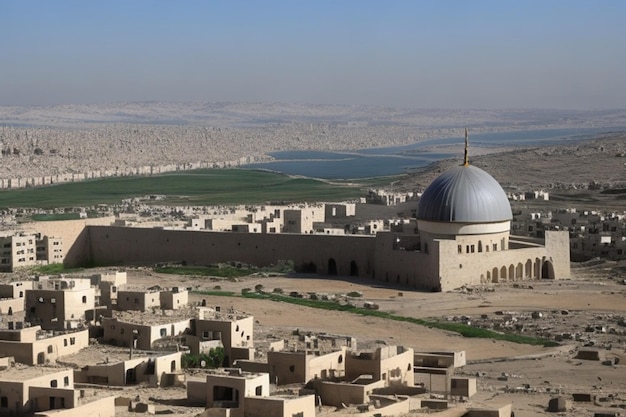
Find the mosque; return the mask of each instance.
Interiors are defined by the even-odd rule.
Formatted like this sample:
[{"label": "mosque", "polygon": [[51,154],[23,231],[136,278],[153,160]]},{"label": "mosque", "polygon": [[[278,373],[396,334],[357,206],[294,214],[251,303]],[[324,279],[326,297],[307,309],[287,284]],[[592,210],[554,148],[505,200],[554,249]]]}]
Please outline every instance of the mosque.
[{"label": "mosque", "polygon": [[311,271],[324,275],[352,276],[429,291],[446,291],[466,285],[490,285],[503,282],[569,278],[570,271],[569,234],[562,231],[546,231],[545,241],[510,235],[512,212],[504,190],[490,174],[468,163],[466,134],[465,157],[463,163],[444,172],[430,184],[421,196],[415,219],[374,235],[339,235],[280,233],[245,233],[155,229],[101,225],[86,225],[77,238],[67,240],[69,248],[65,260],[65,265],[151,265],[164,262],[183,262],[189,265],[203,265],[232,261],[261,266],[273,265],[282,260],[292,260],[297,269]]},{"label": "mosque", "polygon": [[[415,256],[416,268],[420,273],[418,279],[422,288],[445,290],[461,286],[525,280],[567,278],[570,274],[569,237],[568,232],[546,232],[545,241],[543,245],[522,237],[510,236],[512,214],[509,202],[503,189],[491,175],[477,167],[470,165],[468,155],[467,129],[465,135],[465,155],[463,164],[449,169],[436,178],[422,194],[417,211],[417,233],[419,240]],[[393,257],[402,260],[401,251],[396,251]],[[408,236],[401,236],[399,242]]]}]

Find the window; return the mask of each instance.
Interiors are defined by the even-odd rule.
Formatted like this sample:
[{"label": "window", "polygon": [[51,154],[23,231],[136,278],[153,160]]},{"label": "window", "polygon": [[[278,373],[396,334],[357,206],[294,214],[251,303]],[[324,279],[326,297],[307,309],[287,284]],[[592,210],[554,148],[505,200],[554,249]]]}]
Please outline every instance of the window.
[{"label": "window", "polygon": [[50,344],[47,348],[47,352],[49,353],[53,353],[53,346],[51,345]]},{"label": "window", "polygon": [[64,385],[65,387],[69,386],[69,376],[65,376],[64,379]]},{"label": "window", "polygon": [[162,337],[166,337],[167,335],[167,330],[166,328],[162,328],[161,330],[160,328],[160,336]]},{"label": "window", "polygon": [[68,346],[68,342],[67,339],[64,339],[64,345],[65,347]]},{"label": "window", "polygon": [[461,254],[462,254],[462,245],[458,245],[458,253]]},{"label": "window", "polygon": [[262,385],[255,387],[255,395],[260,396],[262,395],[262,387],[263,389]]},{"label": "window", "polygon": [[58,383],[56,379],[50,381],[50,387],[55,388],[58,386]]},{"label": "window", "polygon": [[139,299],[137,298],[135,298],[134,301],[135,304],[139,304]]},{"label": "window", "polygon": [[70,344],[73,345],[75,344],[75,337],[70,337]]},{"label": "window", "polygon": [[0,407],[5,408],[9,407],[8,406],[8,397],[4,396],[0,397]]},{"label": "window", "polygon": [[86,304],[87,302],[87,298],[86,296],[82,296],[82,303]]}]

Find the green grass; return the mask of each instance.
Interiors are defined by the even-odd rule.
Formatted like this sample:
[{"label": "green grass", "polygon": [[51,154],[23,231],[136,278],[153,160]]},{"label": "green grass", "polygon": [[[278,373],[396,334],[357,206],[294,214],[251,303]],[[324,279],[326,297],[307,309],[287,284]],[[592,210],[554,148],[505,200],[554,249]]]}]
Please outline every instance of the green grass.
[{"label": "green grass", "polygon": [[169,274],[188,275],[209,276],[230,278],[231,277],[239,277],[248,276],[255,272],[253,270],[245,268],[238,268],[230,266],[215,266],[211,267],[199,266],[165,266],[163,267],[157,267],[153,268],[154,272]]},{"label": "green grass", "polygon": [[206,266],[190,266],[178,264],[156,265],[152,271],[159,273],[183,275],[190,275],[233,278],[247,276],[257,273],[289,273],[294,272],[294,262],[291,260],[278,260],[277,264],[263,267],[258,267],[250,265],[237,263],[237,267],[230,264],[217,264]]},{"label": "green grass", "polygon": [[61,263],[53,263],[55,264],[44,265],[40,265],[32,267],[31,271],[35,273],[46,274],[51,275],[55,275],[63,273],[67,273],[76,272],[82,270],[82,268],[67,268]]},{"label": "green grass", "polygon": [[363,194],[362,188],[377,184],[381,181],[375,178],[345,183],[331,183],[307,178],[296,178],[270,172],[239,169],[204,169],[200,170],[174,172],[155,176],[125,177],[116,177],[30,188],[0,191],[0,207],[38,207],[43,208],[89,206],[115,203],[127,198],[156,194],[166,195],[167,199],[158,204],[186,205],[249,204],[272,202],[321,201],[336,201],[357,198]]},{"label": "green grass", "polygon": [[48,221],[69,220],[75,220],[80,218],[80,213],[59,213],[57,214],[36,214],[31,216],[32,221]]},{"label": "green grass", "polygon": [[262,293],[254,292],[242,292],[241,296],[233,293],[223,294],[216,292],[205,291],[196,293],[208,295],[227,296],[239,296],[245,298],[268,300],[278,302],[283,302],[313,308],[335,311],[339,311],[366,316],[376,317],[391,320],[410,323],[453,332],[469,338],[483,338],[506,341],[521,344],[525,344],[549,347],[558,346],[558,343],[545,339],[510,333],[502,333],[461,324],[426,320],[410,317],[397,315],[378,310],[370,310],[346,304],[342,304],[334,302],[314,300],[290,297],[277,294]]}]

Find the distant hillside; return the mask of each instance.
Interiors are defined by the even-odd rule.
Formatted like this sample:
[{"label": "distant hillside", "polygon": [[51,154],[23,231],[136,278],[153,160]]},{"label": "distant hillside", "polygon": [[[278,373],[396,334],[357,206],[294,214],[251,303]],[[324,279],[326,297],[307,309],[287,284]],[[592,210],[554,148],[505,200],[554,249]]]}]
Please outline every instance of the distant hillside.
[{"label": "distant hillside", "polygon": [[[626,132],[600,136],[592,140],[573,144],[513,150],[473,157],[471,163],[489,172],[503,187],[512,189],[517,188],[521,189],[536,188],[559,189],[618,188],[626,186]],[[424,188],[440,173],[452,165],[459,164],[461,161],[448,159],[433,164],[422,171],[408,176],[397,184],[397,188],[406,189]]]}]

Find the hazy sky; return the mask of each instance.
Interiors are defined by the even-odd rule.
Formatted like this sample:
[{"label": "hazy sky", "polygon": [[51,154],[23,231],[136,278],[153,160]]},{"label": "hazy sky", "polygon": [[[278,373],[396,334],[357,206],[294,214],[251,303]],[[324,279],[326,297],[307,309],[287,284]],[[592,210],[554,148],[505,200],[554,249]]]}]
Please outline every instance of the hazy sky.
[{"label": "hazy sky", "polygon": [[363,0],[205,1],[108,0],[104,1],[0,0],[0,105],[36,105],[133,101],[234,101],[348,104],[425,108],[552,108],[585,109],[626,108],[626,1],[555,0],[367,1]]}]

